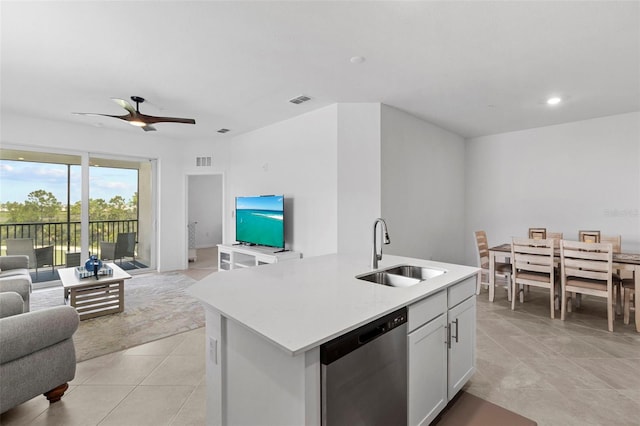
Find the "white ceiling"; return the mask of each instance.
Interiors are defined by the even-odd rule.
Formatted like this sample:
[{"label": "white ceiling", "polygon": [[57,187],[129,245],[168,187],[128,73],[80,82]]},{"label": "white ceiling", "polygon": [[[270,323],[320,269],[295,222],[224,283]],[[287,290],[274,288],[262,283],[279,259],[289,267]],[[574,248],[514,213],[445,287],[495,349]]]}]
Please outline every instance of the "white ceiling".
[{"label": "white ceiling", "polygon": [[[196,126],[168,123],[157,125],[157,135],[190,140],[230,137],[337,102],[383,102],[466,137],[493,134],[640,110],[640,1],[531,1],[319,2],[109,1],[1,1],[1,113],[20,114],[88,126],[116,128],[145,135],[142,131],[116,119],[71,115],[75,111],[125,114],[124,110],[109,99],[138,95],[149,99],[140,109],[145,114],[196,118]],[[567,100],[553,109],[544,103],[547,96],[558,94]],[[304,93],[312,101],[296,106],[287,100]],[[357,55],[367,58],[362,64],[351,64],[350,58]],[[233,130],[224,136],[215,132],[223,127]]]}]

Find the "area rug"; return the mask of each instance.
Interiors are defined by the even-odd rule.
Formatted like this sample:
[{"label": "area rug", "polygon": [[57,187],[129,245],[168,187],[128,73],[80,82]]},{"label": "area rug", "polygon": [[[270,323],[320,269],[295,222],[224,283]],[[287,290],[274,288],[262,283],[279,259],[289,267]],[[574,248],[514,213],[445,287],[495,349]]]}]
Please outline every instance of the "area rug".
[{"label": "area rug", "polygon": [[[204,326],[205,320],[204,310],[200,302],[186,293],[186,289],[197,281],[178,272],[170,273],[152,273],[135,276],[131,279],[125,281],[125,310],[121,313],[102,316],[81,321],[78,329],[74,335],[74,340],[78,362],[170,336]],[[31,311],[64,304],[62,286],[48,289],[34,291],[31,296]]]},{"label": "area rug", "polygon": [[449,404],[436,420],[431,424],[439,426],[536,426],[536,422],[464,391],[461,391]]}]

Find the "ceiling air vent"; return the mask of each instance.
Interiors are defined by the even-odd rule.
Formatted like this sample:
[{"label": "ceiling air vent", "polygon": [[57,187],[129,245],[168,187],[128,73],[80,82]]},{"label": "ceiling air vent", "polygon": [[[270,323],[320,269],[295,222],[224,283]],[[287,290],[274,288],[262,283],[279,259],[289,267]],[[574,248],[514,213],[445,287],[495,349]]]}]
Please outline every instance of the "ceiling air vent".
[{"label": "ceiling air vent", "polygon": [[300,96],[290,99],[289,102],[296,104],[300,104],[304,102],[309,101],[311,98],[305,95],[300,95]]},{"label": "ceiling air vent", "polygon": [[226,133],[230,131],[230,129],[222,128],[218,130],[217,131],[217,132],[222,134]]},{"label": "ceiling air vent", "polygon": [[196,157],[196,167],[211,167],[211,161],[212,157]]}]

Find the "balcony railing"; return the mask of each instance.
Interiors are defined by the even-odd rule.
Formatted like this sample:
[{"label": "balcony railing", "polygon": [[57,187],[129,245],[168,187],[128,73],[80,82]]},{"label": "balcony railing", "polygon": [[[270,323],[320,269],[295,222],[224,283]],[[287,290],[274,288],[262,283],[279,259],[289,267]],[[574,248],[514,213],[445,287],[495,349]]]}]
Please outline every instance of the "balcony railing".
[{"label": "balcony railing", "polygon": [[[0,244],[2,248],[2,254],[6,254],[6,239],[21,238],[32,238],[36,247],[54,246],[54,266],[65,266],[67,252],[79,252],[81,245],[81,222],[73,222],[5,223],[0,225]],[[138,220],[102,220],[89,222],[89,251],[93,254],[99,254],[99,245],[101,241],[110,242],[115,242],[119,233],[138,231]]]}]

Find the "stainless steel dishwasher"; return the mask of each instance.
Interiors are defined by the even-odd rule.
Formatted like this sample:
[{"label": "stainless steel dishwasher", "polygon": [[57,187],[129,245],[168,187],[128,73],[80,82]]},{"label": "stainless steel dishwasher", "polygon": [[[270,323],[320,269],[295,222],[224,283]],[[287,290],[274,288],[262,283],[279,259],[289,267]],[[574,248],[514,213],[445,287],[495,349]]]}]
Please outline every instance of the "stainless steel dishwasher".
[{"label": "stainless steel dishwasher", "polygon": [[407,309],[403,308],[385,316],[322,345],[320,351],[321,360],[322,426],[351,426],[360,425],[373,426],[377,425],[386,426],[407,425]]}]

